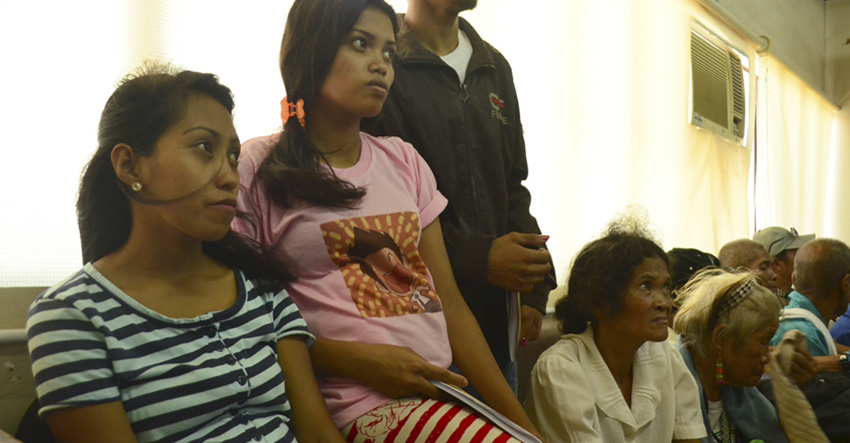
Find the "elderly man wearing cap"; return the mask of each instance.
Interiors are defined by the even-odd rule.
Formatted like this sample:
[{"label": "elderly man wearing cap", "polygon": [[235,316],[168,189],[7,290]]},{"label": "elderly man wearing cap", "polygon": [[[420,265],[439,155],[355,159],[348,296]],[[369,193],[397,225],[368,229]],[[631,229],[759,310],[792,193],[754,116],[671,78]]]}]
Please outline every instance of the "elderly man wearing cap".
[{"label": "elderly man wearing cap", "polygon": [[776,277],[776,284],[783,297],[792,292],[792,275],[794,271],[794,263],[797,250],[801,248],[815,239],[815,234],[799,235],[796,229],[791,226],[790,230],[780,227],[769,227],[759,231],[753,235],[753,240],[763,245],[771,260],[771,267]]}]

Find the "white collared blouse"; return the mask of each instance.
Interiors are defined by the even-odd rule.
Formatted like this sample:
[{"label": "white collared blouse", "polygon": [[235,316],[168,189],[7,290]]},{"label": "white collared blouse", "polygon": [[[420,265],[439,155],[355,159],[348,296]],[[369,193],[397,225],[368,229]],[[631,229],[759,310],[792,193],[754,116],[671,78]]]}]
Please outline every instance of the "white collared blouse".
[{"label": "white collared blouse", "polygon": [[666,342],[646,342],[636,352],[633,365],[633,381],[631,407],[627,405],[620,390],[594,342],[592,329],[589,325],[583,334],[564,334],[560,340],[541,355],[532,371],[531,392],[526,408],[536,427],[550,443],[563,442],[642,442],[650,443],[668,442],[674,439],[703,438],[706,434],[701,414],[697,385],[678,353]]}]

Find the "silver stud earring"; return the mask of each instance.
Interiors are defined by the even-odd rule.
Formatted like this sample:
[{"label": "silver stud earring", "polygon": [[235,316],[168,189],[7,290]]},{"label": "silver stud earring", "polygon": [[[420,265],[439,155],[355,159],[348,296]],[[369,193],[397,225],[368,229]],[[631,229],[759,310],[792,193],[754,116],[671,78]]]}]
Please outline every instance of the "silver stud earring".
[{"label": "silver stud earring", "polygon": [[131,189],[136,192],[139,192],[142,188],[143,187],[141,183],[137,181],[136,181],[131,184]]}]

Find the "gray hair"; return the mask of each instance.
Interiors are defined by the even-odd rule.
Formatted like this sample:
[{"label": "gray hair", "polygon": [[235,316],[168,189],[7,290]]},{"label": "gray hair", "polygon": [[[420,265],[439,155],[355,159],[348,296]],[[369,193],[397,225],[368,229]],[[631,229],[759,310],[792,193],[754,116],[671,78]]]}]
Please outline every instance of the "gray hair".
[{"label": "gray hair", "polygon": [[677,293],[675,303],[679,308],[673,322],[673,330],[682,335],[681,342],[704,357],[708,354],[706,346],[710,343],[713,331],[717,325],[725,325],[720,337],[732,337],[735,349],[740,349],[755,332],[767,325],[777,322],[782,306],[775,294],[759,284],[751,274],[724,269],[706,269],[701,271]]}]

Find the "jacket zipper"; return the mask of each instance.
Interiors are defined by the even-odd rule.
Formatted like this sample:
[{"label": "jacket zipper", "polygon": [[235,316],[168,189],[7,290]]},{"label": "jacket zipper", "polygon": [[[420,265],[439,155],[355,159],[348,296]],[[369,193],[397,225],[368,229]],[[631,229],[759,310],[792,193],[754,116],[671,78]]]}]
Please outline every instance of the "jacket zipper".
[{"label": "jacket zipper", "polygon": [[478,196],[475,178],[473,171],[474,169],[472,164],[473,160],[469,135],[469,126],[467,109],[468,93],[467,85],[465,82],[461,82],[461,98],[463,111],[465,138],[468,162],[468,171],[470,179],[472,198],[474,222],[474,228],[476,233],[480,233],[479,220]]}]

